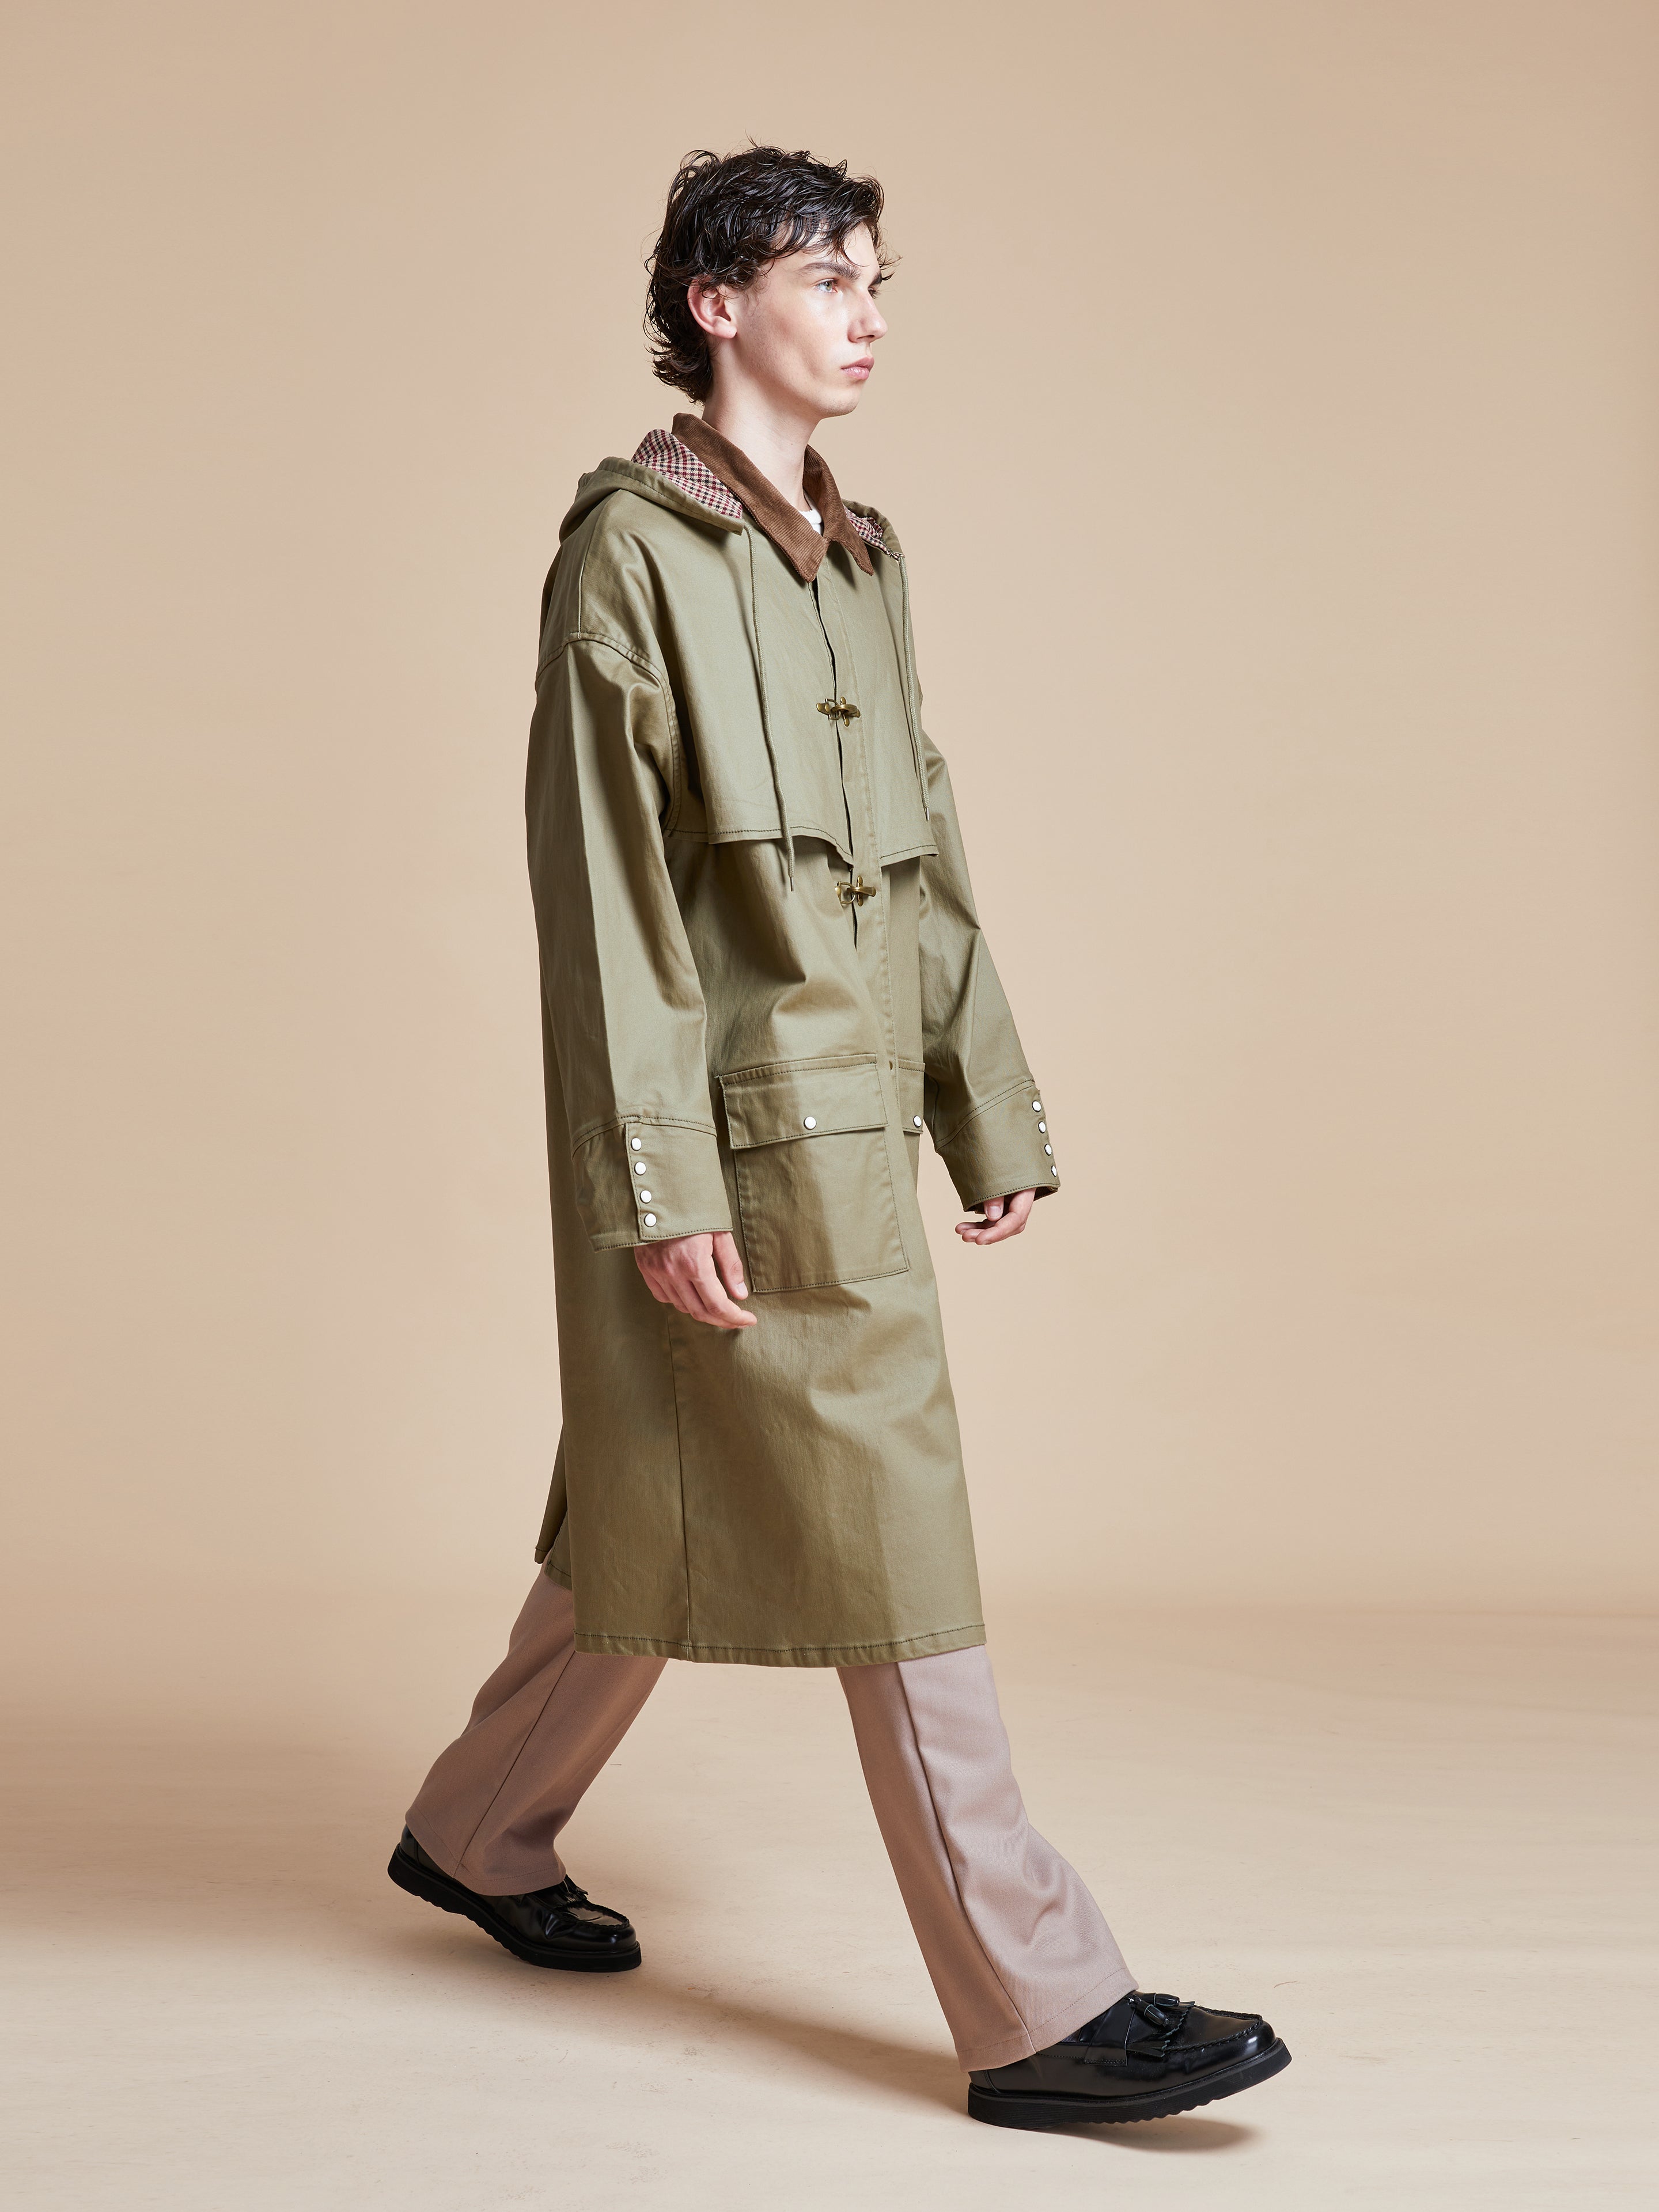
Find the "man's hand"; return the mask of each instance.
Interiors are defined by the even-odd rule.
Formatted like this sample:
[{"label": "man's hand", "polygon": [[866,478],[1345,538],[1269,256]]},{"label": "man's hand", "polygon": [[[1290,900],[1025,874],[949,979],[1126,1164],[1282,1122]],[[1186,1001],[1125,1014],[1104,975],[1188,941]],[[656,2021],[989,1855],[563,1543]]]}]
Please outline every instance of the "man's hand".
[{"label": "man's hand", "polygon": [[993,1197],[979,1203],[981,1218],[971,1218],[955,1224],[956,1232],[963,1243],[987,1246],[1022,1232],[1034,1204],[1035,1189],[1027,1189],[1001,1197]]},{"label": "man's hand", "polygon": [[722,1231],[635,1246],[635,1261],[654,1297],[710,1326],[737,1330],[756,1325],[758,1316],[741,1310],[731,1299],[748,1295],[734,1237]]}]

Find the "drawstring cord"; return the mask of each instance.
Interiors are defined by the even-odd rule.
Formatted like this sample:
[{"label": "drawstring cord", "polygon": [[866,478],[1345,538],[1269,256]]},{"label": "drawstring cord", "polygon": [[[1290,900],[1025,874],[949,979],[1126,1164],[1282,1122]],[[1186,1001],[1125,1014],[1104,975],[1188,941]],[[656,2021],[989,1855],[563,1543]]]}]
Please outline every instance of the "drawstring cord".
[{"label": "drawstring cord", "polygon": [[750,563],[752,609],[763,734],[772,773],[780,829],[784,851],[784,866],[787,885],[791,892],[796,888],[795,849],[785,803],[775,744],[770,726],[768,698],[759,605],[756,562],[753,527],[746,529]]}]

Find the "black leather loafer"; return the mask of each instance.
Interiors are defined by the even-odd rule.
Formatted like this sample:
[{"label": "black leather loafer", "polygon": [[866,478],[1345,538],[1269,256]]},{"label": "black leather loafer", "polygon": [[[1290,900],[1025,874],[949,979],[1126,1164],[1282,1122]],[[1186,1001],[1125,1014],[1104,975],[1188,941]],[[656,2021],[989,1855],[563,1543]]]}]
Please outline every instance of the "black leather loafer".
[{"label": "black leather loafer", "polygon": [[1261,2016],[1216,2011],[1170,1996],[1137,1990],[1064,2040],[1021,2061],[971,2073],[968,2106],[971,2116],[995,2125],[1033,2128],[1140,2121],[1171,2116],[1230,2095],[1272,2076],[1290,2063],[1290,2053]]},{"label": "black leather loafer", "polygon": [[624,1972],[639,1966],[643,1956],[635,1930],[624,1914],[590,1904],[586,1893],[569,1880],[531,1893],[491,1897],[473,1892],[439,1868],[406,1827],[388,1863],[387,1875],[400,1888],[442,1909],[467,1917],[518,1958],[535,1966],[588,1972]]}]

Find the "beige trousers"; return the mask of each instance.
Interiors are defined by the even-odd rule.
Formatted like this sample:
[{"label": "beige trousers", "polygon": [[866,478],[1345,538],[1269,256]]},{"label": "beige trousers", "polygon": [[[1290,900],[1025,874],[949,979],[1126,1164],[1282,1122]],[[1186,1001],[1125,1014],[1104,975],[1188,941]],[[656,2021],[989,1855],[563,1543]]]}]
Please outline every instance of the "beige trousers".
[{"label": "beige trousers", "polygon": [[[964,2069],[1000,2066],[1057,2041],[1137,1985],[1101,1913],[1078,1875],[1029,1825],[1014,1775],[986,1651],[976,1647],[905,1661],[839,1668],[871,1802],[908,1913]],[[659,1658],[586,1654],[575,1648],[573,1600],[563,1585],[539,1574],[514,1627],[506,1659],[480,1689],[467,1730],[439,1756],[406,1817],[418,1842],[454,1877],[484,1895],[521,1894],[564,1878],[557,1843],[562,1829],[642,1707],[666,1662]]]}]

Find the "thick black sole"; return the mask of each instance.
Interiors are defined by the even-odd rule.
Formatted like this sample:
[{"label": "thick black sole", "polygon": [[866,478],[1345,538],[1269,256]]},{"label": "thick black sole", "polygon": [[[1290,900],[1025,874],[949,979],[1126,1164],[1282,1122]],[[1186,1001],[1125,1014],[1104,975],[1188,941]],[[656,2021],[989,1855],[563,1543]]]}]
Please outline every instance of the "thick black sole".
[{"label": "thick black sole", "polygon": [[1118,2124],[1171,2117],[1229,2096],[1272,2077],[1290,2064],[1291,2054],[1279,2039],[1265,2051],[1170,2086],[1112,2097],[1089,2097],[1073,2094],[1011,2093],[969,2085],[968,2112],[973,2118],[994,2125],[1029,2129],[1056,2128],[1080,2124]]},{"label": "thick black sole", "polygon": [[492,1921],[473,1893],[442,1875],[418,1866],[395,1850],[387,1867],[389,1878],[403,1890],[439,1908],[467,1917],[517,1958],[533,1966],[564,1971],[604,1973],[628,1971],[641,1966],[643,1954],[638,1944],[615,1951],[587,1954],[554,1950],[552,1947],[534,1945]]}]

